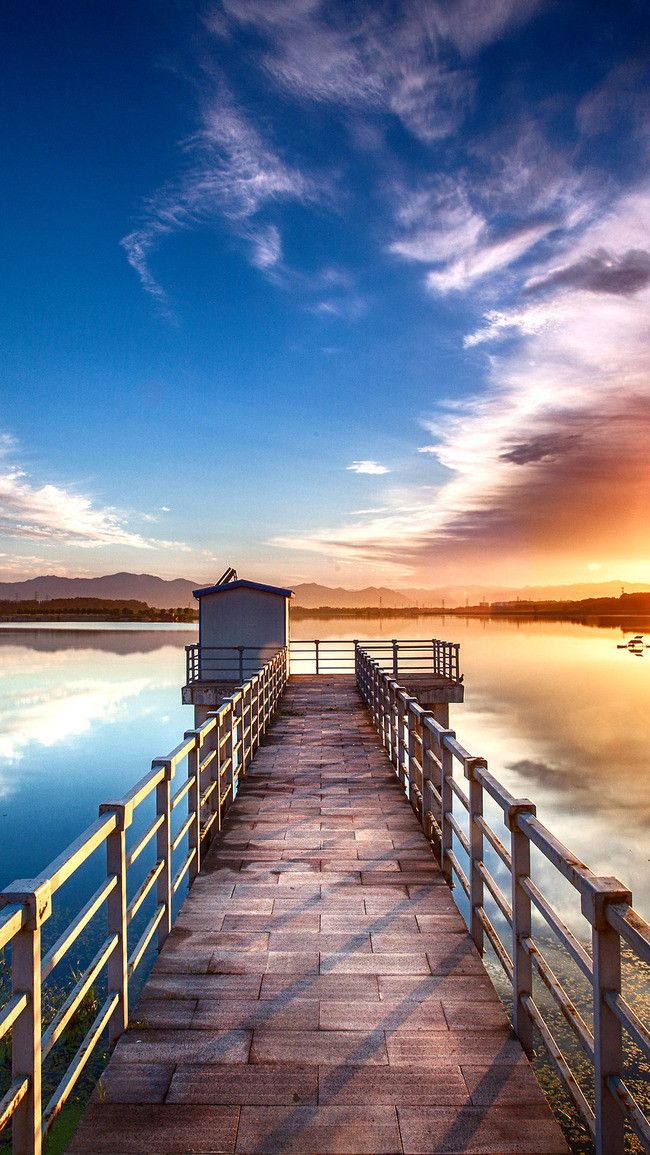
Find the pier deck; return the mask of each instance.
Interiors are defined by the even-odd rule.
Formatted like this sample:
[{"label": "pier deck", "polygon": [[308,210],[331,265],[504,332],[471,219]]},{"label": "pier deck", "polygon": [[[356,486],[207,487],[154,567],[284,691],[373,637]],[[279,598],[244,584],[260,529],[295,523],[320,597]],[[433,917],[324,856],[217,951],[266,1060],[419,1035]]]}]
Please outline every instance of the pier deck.
[{"label": "pier deck", "polygon": [[69,1149],[70,1155],[185,1155],[190,1152],[403,1153],[561,1153],[567,1149],[435,861],[356,690],[352,677],[292,677],[285,693],[281,714],[256,754],[238,798],[204,863]]}]

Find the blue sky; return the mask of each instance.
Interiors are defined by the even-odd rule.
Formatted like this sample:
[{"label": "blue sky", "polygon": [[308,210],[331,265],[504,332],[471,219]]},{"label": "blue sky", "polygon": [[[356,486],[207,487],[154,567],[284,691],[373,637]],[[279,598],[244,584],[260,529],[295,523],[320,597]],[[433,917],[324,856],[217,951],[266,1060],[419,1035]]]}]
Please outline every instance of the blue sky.
[{"label": "blue sky", "polygon": [[650,580],[646,447],[650,421],[648,336],[650,179],[649,12],[646,3],[542,0],[420,0],[402,4],[284,0],[38,4],[28,1],[5,8],[2,212],[3,417],[0,426],[0,577],[11,580],[39,573],[97,574],[126,569],[209,580],[230,562],[249,576],[287,582],[439,585],[449,580],[516,583],[610,578]]}]

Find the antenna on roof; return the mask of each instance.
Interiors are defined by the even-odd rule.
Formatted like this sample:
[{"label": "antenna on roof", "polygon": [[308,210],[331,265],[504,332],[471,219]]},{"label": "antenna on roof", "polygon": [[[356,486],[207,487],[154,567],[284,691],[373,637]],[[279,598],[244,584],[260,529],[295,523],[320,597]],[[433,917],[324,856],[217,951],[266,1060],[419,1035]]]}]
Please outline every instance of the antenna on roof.
[{"label": "antenna on roof", "polygon": [[215,584],[219,586],[226,584],[232,581],[238,580],[237,572],[233,567],[229,567],[224,573],[218,580]]}]

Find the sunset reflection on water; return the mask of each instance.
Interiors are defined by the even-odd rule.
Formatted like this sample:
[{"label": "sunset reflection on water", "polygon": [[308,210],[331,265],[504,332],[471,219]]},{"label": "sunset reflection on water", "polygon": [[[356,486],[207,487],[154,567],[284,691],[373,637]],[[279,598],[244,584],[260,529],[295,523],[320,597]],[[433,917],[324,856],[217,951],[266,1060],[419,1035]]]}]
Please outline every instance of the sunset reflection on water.
[{"label": "sunset reflection on water", "polygon": [[[465,679],[465,704],[451,707],[451,721],[462,743],[473,753],[487,757],[491,770],[517,796],[529,796],[537,805],[539,818],[597,873],[613,874],[632,887],[637,910],[650,917],[650,775],[650,654],[641,660],[616,646],[626,638],[617,627],[599,628],[563,623],[447,618],[305,619],[292,622],[293,638],[423,638],[435,636],[461,642],[461,666]],[[26,831],[42,830],[38,848],[29,851],[43,860],[21,866],[17,873],[35,870],[64,845],[63,832],[73,835],[96,816],[96,803],[127,788],[144,772],[152,758],[171,748],[191,721],[191,710],[180,705],[180,687],[184,679],[184,645],[196,637],[192,631],[52,631],[43,629],[0,634],[0,789],[4,838],[0,869],[5,882],[25,850]],[[52,797],[57,796],[59,817],[52,816]]]},{"label": "sunset reflection on water", "polygon": [[632,888],[637,910],[650,918],[650,654],[641,660],[616,646],[627,638],[618,627],[599,628],[566,622],[513,621],[448,617],[361,619],[305,619],[293,623],[293,638],[440,638],[461,643],[461,666],[465,682],[465,704],[451,707],[451,722],[462,742],[473,754],[486,756],[491,770],[516,796],[528,796],[537,806],[539,819],[596,873],[617,876]]}]

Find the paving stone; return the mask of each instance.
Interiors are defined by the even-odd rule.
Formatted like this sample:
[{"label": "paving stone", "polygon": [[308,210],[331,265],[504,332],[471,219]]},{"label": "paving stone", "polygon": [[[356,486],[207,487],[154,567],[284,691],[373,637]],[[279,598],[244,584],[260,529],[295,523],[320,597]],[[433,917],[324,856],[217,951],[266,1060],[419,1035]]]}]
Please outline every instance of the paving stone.
[{"label": "paving stone", "polygon": [[140,1029],[149,1028],[165,1029],[170,1028],[190,1028],[197,1005],[197,999],[180,998],[152,998],[142,999],[137,1003],[137,1008],[131,1015],[130,1026]]},{"label": "paving stone", "polygon": [[248,1065],[242,1068],[230,1065],[182,1066],[177,1067],[172,1079],[166,1102],[181,1103],[239,1105],[253,1105],[316,1104],[318,1097],[318,1072],[316,1068],[285,1065],[274,1066]]},{"label": "paving stone", "polygon": [[521,1111],[514,1108],[494,1108],[488,1112],[478,1107],[465,1107],[459,1111],[443,1107],[397,1107],[404,1155],[454,1155],[461,1152],[465,1155],[567,1155],[568,1149],[559,1129],[548,1110],[536,1112],[536,1107],[527,1105],[525,1122]]},{"label": "paving stone", "polygon": [[425,953],[407,953],[391,954],[385,953],[345,952],[341,954],[321,955],[320,968],[322,974],[365,974],[388,975],[402,974],[413,975],[424,975],[431,974]]},{"label": "paving stone", "polygon": [[195,1029],[246,1029],[261,1026],[267,1026],[273,1029],[299,1029],[314,1030],[319,1028],[319,1002],[313,999],[289,999],[285,1002],[281,995],[275,1000],[199,999],[196,1005],[196,1011],[192,1019],[191,1026]]},{"label": "paving stone", "polygon": [[488,1066],[462,1063],[461,1070],[469,1091],[472,1104],[484,1106],[534,1103],[540,1105],[546,1105],[545,1097],[529,1064],[521,1060],[516,1064],[504,1065],[492,1064]]},{"label": "paving stone", "polygon": [[250,1055],[250,1062],[260,1063],[295,1062],[310,1064],[332,1063],[339,1064],[351,1063],[388,1064],[383,1030],[347,1031],[274,1031],[261,1028],[254,1031]]},{"label": "paving stone", "polygon": [[459,1031],[467,1030],[472,1031],[503,1029],[510,1029],[510,1022],[501,1003],[497,1001],[468,1003],[443,1000],[442,1004],[445,1017],[450,1030]]},{"label": "paving stone", "polygon": [[325,1030],[345,1030],[382,1029],[388,1031],[405,1031],[411,1033],[415,1031],[448,1030],[448,1024],[441,1002],[432,999],[424,1003],[408,1000],[397,1002],[382,1001],[377,1003],[323,1001],[320,1005],[320,1029]]},{"label": "paving stone", "polygon": [[245,1063],[248,1059],[252,1034],[250,1030],[204,1030],[141,1030],[134,1028],[121,1037],[116,1046],[115,1055],[119,1055],[120,1061],[133,1063],[138,1062],[150,1063],[155,1060],[164,1063],[215,1063],[222,1062]]},{"label": "paving stone", "polygon": [[278,912],[274,915],[225,915],[223,922],[223,931],[232,932],[269,932],[288,933],[308,931],[317,932],[321,929],[319,914],[292,910],[284,912]]},{"label": "paving stone", "polygon": [[320,920],[320,932],[342,934],[368,934],[375,931],[389,933],[396,935],[413,934],[417,933],[417,923],[414,915],[389,913],[376,915],[356,914],[339,914],[335,913],[321,913]]},{"label": "paving stone", "polygon": [[118,1102],[126,1104],[139,1103],[158,1103],[164,1101],[175,1069],[174,1063],[146,1063],[121,1061],[120,1055],[114,1055],[99,1080],[93,1095],[93,1102],[104,1103]]},{"label": "paving stone", "polygon": [[277,972],[289,974],[303,974],[318,973],[319,965],[319,952],[288,952],[274,951],[225,952],[217,951],[211,957],[208,969],[209,973],[234,974],[262,974],[266,972]]},{"label": "paving stone", "polygon": [[[262,979],[262,975],[205,974],[207,975],[185,975],[180,992],[189,998],[255,998],[259,996]],[[179,982],[176,976],[162,974],[150,977],[144,989],[142,998],[176,998],[179,992]],[[133,1013],[137,1018],[137,1006]]]},{"label": "paving stone", "polygon": [[327,974],[300,976],[288,976],[276,974],[266,974],[262,980],[260,999],[277,998],[283,994],[298,998],[308,998],[320,1000],[339,1000],[350,999],[364,1002],[379,1000],[379,989],[377,976],[371,975]]},{"label": "paving stone", "polygon": [[271,951],[297,951],[301,948],[305,951],[311,952],[330,953],[343,952],[347,950],[370,953],[371,949],[370,935],[351,931],[346,934],[336,934],[306,931],[299,933],[287,933],[281,932],[271,932],[270,936],[269,947]]},{"label": "paving stone", "polygon": [[439,1106],[470,1103],[468,1089],[459,1067],[395,1067],[345,1065],[341,1067],[322,1066],[319,1070],[319,1103],[326,1103],[367,1105],[372,1104],[419,1105],[427,1106],[434,1102]]},{"label": "paving stone", "polygon": [[379,992],[382,999],[393,1000],[412,999],[423,1001],[429,998],[451,1001],[462,1000],[466,1002],[479,1001],[497,1002],[497,997],[487,973],[485,976],[405,976],[396,975],[379,977]]},{"label": "paving stone", "polygon": [[240,1112],[238,1107],[206,1106],[179,1104],[133,1105],[126,1112],[121,1104],[100,1104],[92,1103],[84,1114],[80,1125],[68,1148],[69,1155],[189,1155],[214,1155],[218,1152],[230,1153],[234,1151]]},{"label": "paving stone", "polygon": [[421,913],[419,909],[415,917],[419,928],[422,933],[429,934],[467,933],[467,927],[458,911],[435,913]]},{"label": "paving stone", "polygon": [[312,1152],[322,1155],[391,1155],[402,1150],[394,1107],[385,1106],[371,1107],[346,1107],[328,1106],[315,1108],[297,1107],[246,1107],[242,1107],[236,1150],[243,1155],[251,1153],[274,1155],[281,1152],[285,1155],[305,1155]]},{"label": "paving stone", "polygon": [[395,1066],[410,1065],[443,1065],[448,1062],[460,1066],[464,1063],[492,1063],[505,1065],[516,1062],[521,1052],[520,1043],[511,1035],[504,1031],[498,1032],[456,1033],[445,1030],[440,1031],[399,1032],[386,1033],[386,1043],[390,1063]]}]

